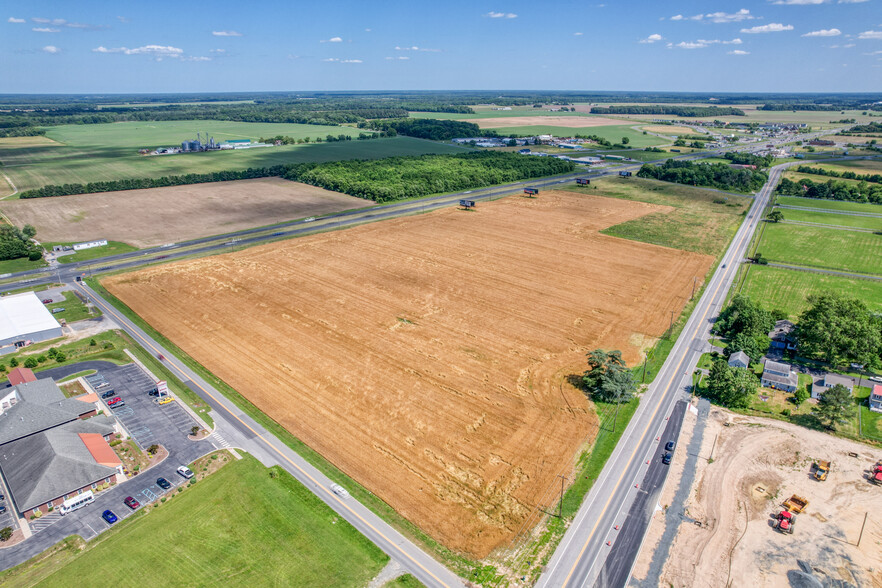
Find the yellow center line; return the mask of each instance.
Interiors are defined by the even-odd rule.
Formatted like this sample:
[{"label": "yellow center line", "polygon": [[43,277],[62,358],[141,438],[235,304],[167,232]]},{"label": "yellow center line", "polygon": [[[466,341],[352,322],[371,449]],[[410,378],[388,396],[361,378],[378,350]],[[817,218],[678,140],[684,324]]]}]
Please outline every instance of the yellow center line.
[{"label": "yellow center line", "polygon": [[[659,402],[652,413],[649,423],[642,435],[640,440],[622,472],[612,493],[605,504],[574,564],[563,582],[563,586],[568,585],[596,531],[598,526],[616,494],[628,470],[632,464],[639,448],[643,443],[655,417],[663,402]],[[692,340],[697,336],[712,306],[710,303],[699,320],[693,333]],[[675,371],[675,377],[679,372],[688,354],[684,353]],[[711,301],[716,297],[725,280],[721,279],[714,291]],[[750,232],[746,232],[739,238],[738,247],[740,248],[745,238]],[[669,390],[674,381],[671,380],[665,390]]]},{"label": "yellow center line", "polygon": [[[238,421],[298,471],[326,493],[328,497],[333,498],[337,503],[397,550],[442,586],[448,586],[408,553],[402,549],[372,524],[355,511],[339,497],[327,489],[307,472],[243,420],[229,409],[212,394],[193,379],[188,377],[184,370],[168,358],[166,358],[168,363],[178,371],[183,379],[189,380],[226,411],[230,415]],[[126,319],[116,312],[116,309],[97,301],[96,296],[92,297],[107,312],[119,320],[122,326]],[[133,329],[131,334],[154,352],[159,353],[158,349]],[[86,294],[85,287],[81,281],[79,284]]]}]

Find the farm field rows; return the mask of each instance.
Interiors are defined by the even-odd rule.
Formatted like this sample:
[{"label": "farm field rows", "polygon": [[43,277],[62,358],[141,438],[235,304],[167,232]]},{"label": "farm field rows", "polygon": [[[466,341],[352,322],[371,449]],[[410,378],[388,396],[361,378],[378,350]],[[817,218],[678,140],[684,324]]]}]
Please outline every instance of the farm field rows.
[{"label": "farm field rows", "polygon": [[588,128],[608,126],[622,126],[622,121],[614,119],[599,117],[577,116],[522,116],[518,117],[477,118],[467,120],[483,128],[494,129],[504,127],[534,126],[538,125],[545,126],[565,127],[573,129]]},{"label": "farm field rows", "polygon": [[[279,178],[204,183],[170,187],[0,202],[0,209],[17,225],[31,224],[37,228],[38,238],[45,242],[76,242],[99,238],[121,241],[140,248],[274,224],[284,221],[371,206],[374,202]],[[99,248],[96,253],[105,254]]]},{"label": "farm field rows", "polygon": [[877,217],[852,215],[846,214],[837,214],[833,212],[799,210],[789,209],[781,209],[786,221],[807,222],[820,224],[859,228],[882,231],[882,215]]},{"label": "farm field rows", "polygon": [[874,214],[882,214],[882,205],[876,204],[811,198],[807,198],[778,195],[776,203],[782,205],[796,206],[834,211],[841,211],[858,212]]},{"label": "farm field rows", "polygon": [[324,587],[365,586],[389,558],[286,472],[277,470],[275,478],[255,459],[247,455],[240,461],[233,461],[148,513],[140,512],[88,543],[71,539],[52,554],[39,560],[39,564],[26,564],[0,574],[0,582],[7,588],[30,586],[143,586],[145,574],[149,574],[151,587],[210,586],[228,584],[233,577],[236,585],[267,585]]},{"label": "farm field rows", "polygon": [[484,204],[472,213],[451,209],[258,247],[231,254],[155,267],[103,280],[109,290],[182,349],[314,449],[446,546],[479,558],[509,541],[559,473],[569,472],[573,458],[597,429],[597,418],[589,400],[567,380],[585,369],[585,353],[593,348],[620,349],[629,364],[640,360],[640,349],[667,329],[672,309],[681,310],[696,276],[704,276],[714,257],[601,235],[598,230],[647,214],[671,211],[671,207],[551,190],[534,199],[511,197]]},{"label": "farm field rows", "polygon": [[[123,128],[119,131],[95,127],[117,127],[128,123],[116,123],[108,125],[82,125],[73,130],[58,126],[52,135],[71,141],[65,145],[43,138],[38,142],[31,137],[0,140],[0,160],[3,164],[3,170],[12,180],[20,192],[51,184],[80,183],[125,179],[244,169],[294,163],[331,161],[350,159],[371,159],[402,155],[420,155],[430,153],[462,153],[464,148],[406,137],[400,137],[362,141],[351,141],[171,155],[143,156],[136,151],[142,144],[131,128]],[[346,127],[328,127],[313,125],[279,125],[283,127],[309,127],[312,137],[343,133],[350,134],[357,130]],[[162,129],[162,135],[156,132],[156,138],[176,137],[189,138],[194,134],[181,125],[180,135]],[[268,134],[285,134],[268,128],[270,124],[256,124]],[[13,192],[2,182],[0,196]],[[211,121],[197,121],[208,123],[198,128],[212,128]],[[160,145],[175,145],[170,141],[159,141]],[[96,142],[98,136],[103,143]]]},{"label": "farm field rows", "polygon": [[830,228],[802,226],[783,223],[771,223],[765,225],[761,239],[756,250],[770,261],[781,263],[867,274],[882,275],[882,236],[871,233],[846,231]]},{"label": "farm field rows", "polygon": [[790,320],[795,320],[801,312],[808,307],[807,297],[812,294],[819,294],[825,292],[835,292],[843,295],[860,299],[873,311],[882,312],[882,281],[852,278],[750,264],[746,269],[747,274],[740,289],[741,293],[745,294],[768,310],[782,310],[789,315]]},{"label": "farm field rows", "polygon": [[[659,118],[684,121],[719,120],[730,123],[735,122],[748,123],[752,122],[787,123],[806,123],[816,129],[835,128],[847,126],[839,123],[830,123],[831,120],[839,120],[845,118],[855,118],[859,124],[877,120],[866,115],[862,115],[860,110],[832,111],[773,111],[759,110],[760,105],[735,105],[734,107],[745,112],[745,116],[682,117],[677,115],[637,114],[616,116],[637,120],[650,120]],[[707,107],[706,102],[696,104],[682,104],[688,106],[696,106]],[[622,103],[621,105],[629,106],[634,105],[633,103]],[[613,104],[602,104],[599,106],[610,106]]]}]

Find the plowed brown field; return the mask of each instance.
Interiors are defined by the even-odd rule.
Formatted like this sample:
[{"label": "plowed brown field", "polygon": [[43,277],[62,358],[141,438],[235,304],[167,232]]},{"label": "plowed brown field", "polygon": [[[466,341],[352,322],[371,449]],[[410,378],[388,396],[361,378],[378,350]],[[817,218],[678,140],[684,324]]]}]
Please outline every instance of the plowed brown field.
[{"label": "plowed brown field", "polygon": [[659,336],[668,326],[671,309],[679,312],[689,295],[693,276],[705,276],[712,257],[601,235],[599,229],[649,213],[672,210],[662,206],[562,192],[544,192],[536,200],[514,197],[478,205],[477,211],[446,210],[248,249],[237,253],[160,266],[105,279],[107,288],[182,348],[297,436],[446,546],[481,558],[511,538],[558,473],[569,470],[576,452],[595,429],[596,416],[585,396],[567,383],[566,376],[583,372],[586,352],[596,347],[621,349],[629,363],[640,359],[633,341]]}]

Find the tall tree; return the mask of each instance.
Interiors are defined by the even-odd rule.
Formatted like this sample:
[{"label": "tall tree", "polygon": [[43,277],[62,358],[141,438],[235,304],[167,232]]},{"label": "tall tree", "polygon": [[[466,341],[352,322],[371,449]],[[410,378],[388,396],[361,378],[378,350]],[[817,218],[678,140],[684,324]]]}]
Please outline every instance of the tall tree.
[{"label": "tall tree", "polygon": [[882,351],[882,334],[880,334],[880,319],[872,314],[863,302],[854,298],[847,298],[833,292],[826,292],[821,294],[809,296],[808,300],[810,305],[800,316],[797,325],[797,333],[800,352],[809,357],[818,358],[835,365],[842,365],[852,362],[869,366],[878,365]]},{"label": "tall tree", "polygon": [[836,426],[846,422],[854,416],[856,408],[851,395],[847,388],[840,384],[836,384],[824,393],[820,394],[818,403],[813,409],[814,414],[829,428],[835,430]]},{"label": "tall tree", "polygon": [[712,365],[707,382],[707,389],[709,398],[719,404],[732,408],[747,408],[750,403],[760,384],[759,380],[753,372],[744,368],[731,368],[724,359],[716,359]]},{"label": "tall tree", "polygon": [[714,326],[715,331],[725,337],[731,338],[739,333],[743,333],[749,337],[768,336],[768,332],[774,327],[774,320],[771,313],[756,304],[747,296],[739,294],[734,297],[729,305],[720,314]]},{"label": "tall tree", "polygon": [[595,349],[588,354],[588,364],[590,369],[584,373],[582,379],[584,388],[597,400],[608,402],[626,402],[630,400],[635,392],[637,387],[632,375],[618,350],[606,351],[599,349]]}]

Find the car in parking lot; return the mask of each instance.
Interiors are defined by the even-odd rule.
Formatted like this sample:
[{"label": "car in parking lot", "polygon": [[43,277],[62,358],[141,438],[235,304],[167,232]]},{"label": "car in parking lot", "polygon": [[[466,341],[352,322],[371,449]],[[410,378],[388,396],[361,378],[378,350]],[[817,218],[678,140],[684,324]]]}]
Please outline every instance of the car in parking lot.
[{"label": "car in parking lot", "polygon": [[44,304],[50,304],[54,301],[50,298],[46,298],[48,299],[43,299],[42,302]]},{"label": "car in parking lot", "polygon": [[173,402],[175,399],[171,396],[164,396],[156,399],[157,404],[162,405],[164,405]]},{"label": "car in parking lot", "polygon": [[662,460],[662,462],[667,465],[671,463],[673,455],[672,453],[667,452],[663,455]]},{"label": "car in parking lot", "polygon": [[120,408],[126,404],[120,397],[114,397],[107,402],[108,406],[112,409]]},{"label": "car in parking lot", "polygon": [[162,489],[167,490],[171,488],[171,485],[169,481],[162,477],[161,477],[157,479],[156,484],[162,488]]},{"label": "car in parking lot", "polygon": [[188,480],[194,476],[193,472],[186,466],[181,465],[176,469],[177,473]]},{"label": "car in parking lot", "polygon": [[140,505],[140,504],[134,497],[130,496],[129,496],[124,499],[124,504],[133,510],[137,509]]},{"label": "car in parking lot", "polygon": [[158,388],[156,387],[151,388],[153,389],[148,390],[148,395],[151,396],[158,396],[159,394]]},{"label": "car in parking lot", "polygon": [[5,505],[6,504],[0,504],[0,514],[1,514],[5,513],[7,509]]},{"label": "car in parking lot", "polygon": [[118,521],[118,517],[110,510],[106,510],[102,513],[102,517],[108,524],[112,524]]},{"label": "car in parking lot", "polygon": [[676,442],[674,441],[668,441],[666,445],[665,446],[665,450],[668,452],[673,452],[676,446]]},{"label": "car in parking lot", "polygon": [[102,399],[106,399],[115,396],[115,390],[111,389],[107,391],[102,393],[101,396]]}]

